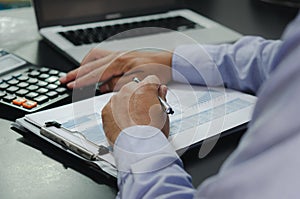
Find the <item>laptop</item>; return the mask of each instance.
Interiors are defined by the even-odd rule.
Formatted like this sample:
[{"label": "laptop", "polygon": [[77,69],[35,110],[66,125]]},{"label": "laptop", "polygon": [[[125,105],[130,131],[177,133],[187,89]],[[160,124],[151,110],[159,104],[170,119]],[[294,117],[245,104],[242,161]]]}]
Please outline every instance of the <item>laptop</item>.
[{"label": "laptop", "polygon": [[43,38],[55,47],[74,62],[78,64],[91,49],[97,46],[98,47],[111,50],[126,50],[148,48],[171,50],[179,45],[193,43],[202,43],[213,44],[236,41],[242,35],[209,19],[189,9],[184,8],[182,0],[82,0],[33,0],[39,31]]}]

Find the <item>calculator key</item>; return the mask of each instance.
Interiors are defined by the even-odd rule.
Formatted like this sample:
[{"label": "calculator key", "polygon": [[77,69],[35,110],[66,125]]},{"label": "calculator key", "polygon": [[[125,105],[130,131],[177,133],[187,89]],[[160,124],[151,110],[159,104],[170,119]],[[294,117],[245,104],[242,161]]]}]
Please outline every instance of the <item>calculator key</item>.
[{"label": "calculator key", "polygon": [[33,68],[29,68],[25,71],[28,73],[29,73],[34,70],[36,69]]},{"label": "calculator key", "polygon": [[38,70],[42,73],[47,73],[50,69],[45,67],[43,67]]},{"label": "calculator key", "polygon": [[38,76],[38,78],[44,80],[50,77],[48,74],[42,74]]},{"label": "calculator key", "polygon": [[46,94],[50,99],[56,98],[58,95],[58,93],[54,91],[50,91],[50,92]]},{"label": "calculator key", "polygon": [[6,77],[2,78],[2,80],[6,82],[11,80],[13,77],[11,76]]},{"label": "calculator key", "polygon": [[16,94],[17,96],[24,97],[29,91],[25,89],[21,89],[17,91]]},{"label": "calculator key", "polygon": [[5,55],[8,54],[6,51],[2,50],[0,50],[0,57]]},{"label": "calculator key", "polygon": [[21,73],[17,73],[12,75],[14,78],[17,78],[23,75]]},{"label": "calculator key", "polygon": [[39,81],[36,85],[40,87],[44,87],[48,85],[48,83],[44,81]]},{"label": "calculator key", "polygon": [[25,98],[19,98],[19,97],[15,99],[11,102],[14,104],[20,106],[27,101]]},{"label": "calculator key", "polygon": [[25,82],[22,82],[16,85],[21,88],[25,88],[29,86],[29,84]]},{"label": "calculator key", "polygon": [[40,88],[35,92],[42,94],[44,94],[48,92],[49,90],[45,88]]},{"label": "calculator key", "polygon": [[67,89],[63,87],[58,87],[60,88],[56,89],[56,93],[57,92],[60,94],[62,94],[66,92],[67,90]]},{"label": "calculator key", "polygon": [[49,83],[53,83],[57,81],[58,81],[58,77],[54,76],[50,76],[52,77],[47,78],[45,81]]},{"label": "calculator key", "polygon": [[24,75],[20,76],[17,78],[19,81],[26,81],[30,78],[28,76]]},{"label": "calculator key", "polygon": [[16,97],[15,95],[9,95],[11,94],[7,95],[4,97],[3,98],[4,101],[8,102],[12,102]]},{"label": "calculator key", "polygon": [[59,71],[53,69],[48,72],[50,75],[58,75],[59,73]]},{"label": "calculator key", "polygon": [[50,90],[54,90],[58,88],[58,85],[54,84],[49,84],[49,86],[48,84],[46,88]]},{"label": "calculator key", "polygon": [[0,99],[6,95],[6,92],[2,91],[0,91]]},{"label": "calculator key", "polygon": [[35,78],[29,78],[27,81],[27,83],[32,84],[36,84],[39,80]]},{"label": "calculator key", "polygon": [[29,109],[31,109],[37,106],[37,102],[33,101],[31,101],[27,100],[26,102],[22,104],[23,107]]},{"label": "calculator key", "polygon": [[48,97],[44,95],[41,95],[39,96],[35,98],[34,97],[34,101],[35,101],[39,104],[41,104],[46,102],[50,99]]},{"label": "calculator key", "polygon": [[57,75],[60,77],[66,76],[66,73],[62,72],[61,72]]},{"label": "calculator key", "polygon": [[28,75],[30,77],[38,77],[41,73],[39,71],[33,70],[35,71],[31,71]]},{"label": "calculator key", "polygon": [[39,94],[35,92],[32,92],[28,93],[26,96],[25,94],[25,98],[32,100],[33,99],[37,97],[38,97]]},{"label": "calculator key", "polygon": [[1,83],[0,86],[0,90],[4,90],[8,88],[9,86],[9,84],[5,83]]},{"label": "calculator key", "polygon": [[39,87],[35,85],[31,85],[26,88],[31,91],[36,91]]},{"label": "calculator key", "polygon": [[5,90],[9,93],[14,93],[19,90],[19,87],[13,86],[10,87]]},{"label": "calculator key", "polygon": [[57,85],[60,86],[61,85],[60,81],[56,81],[56,82],[53,83]]},{"label": "calculator key", "polygon": [[13,79],[7,82],[7,83],[11,85],[15,85],[19,83],[19,80],[15,79]]}]

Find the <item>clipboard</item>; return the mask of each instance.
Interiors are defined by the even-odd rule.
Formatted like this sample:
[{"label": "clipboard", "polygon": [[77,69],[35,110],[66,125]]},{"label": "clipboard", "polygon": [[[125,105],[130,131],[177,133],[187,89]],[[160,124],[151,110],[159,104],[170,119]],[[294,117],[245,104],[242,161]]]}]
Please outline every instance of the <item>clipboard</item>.
[{"label": "clipboard", "polygon": [[66,149],[71,151],[84,158],[91,161],[96,161],[101,160],[101,155],[103,155],[108,154],[110,150],[109,148],[102,145],[98,145],[92,142],[85,138],[85,136],[80,133],[81,132],[71,131],[66,128],[65,128],[59,123],[55,121],[48,121],[50,122],[46,122],[44,126],[42,126],[40,130],[40,134],[55,142],[59,144]]},{"label": "clipboard", "polygon": [[[117,170],[115,165],[111,164],[110,158],[113,158],[111,154],[112,149],[102,145],[98,145],[86,139],[78,132],[71,131],[63,127],[62,125],[55,121],[51,121],[46,123],[42,126],[37,125],[29,121],[24,118],[19,118],[13,123],[11,128],[15,131],[19,133],[26,138],[30,138],[34,137],[40,140],[53,146],[60,151],[62,151],[70,157],[74,157],[81,162],[85,162],[87,166],[88,170],[96,171],[102,175],[105,174],[105,178],[116,178],[117,174]],[[69,162],[67,167],[73,167]],[[81,142],[74,142],[75,138],[76,140]],[[44,152],[44,149],[39,149],[43,152]]]},{"label": "clipboard", "polygon": [[11,123],[11,129],[22,136],[17,141],[39,151],[42,154],[51,159],[56,161],[61,164],[64,169],[71,169],[89,178],[95,182],[99,184],[105,184],[109,186],[117,188],[117,180],[115,176],[104,170],[97,165],[93,162],[74,154],[74,153],[67,150],[63,148],[58,144],[36,134],[20,125],[16,122]]}]

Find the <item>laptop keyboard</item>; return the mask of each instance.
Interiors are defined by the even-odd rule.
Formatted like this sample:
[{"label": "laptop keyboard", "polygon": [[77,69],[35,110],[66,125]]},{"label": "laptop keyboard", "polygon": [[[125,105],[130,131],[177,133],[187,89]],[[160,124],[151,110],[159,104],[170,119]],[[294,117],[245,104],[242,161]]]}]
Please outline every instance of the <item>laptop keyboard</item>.
[{"label": "laptop keyboard", "polygon": [[[87,44],[98,43],[108,39],[111,40],[116,40],[128,38],[155,34],[159,33],[168,32],[172,30],[175,31],[181,31],[189,29],[194,29],[203,28],[203,27],[185,18],[180,16],[172,17],[165,18],[155,19],[144,21],[138,21],[130,23],[119,24],[106,26],[101,26],[92,28],[72,30],[64,32],[60,32],[58,33],[64,37],[76,46]],[[128,33],[124,33],[119,35],[115,35],[122,32],[129,30],[134,29],[137,28],[142,28],[135,31],[129,31]],[[143,27],[161,27],[159,28],[147,29],[143,29]],[[166,29],[159,29],[164,28]]]}]

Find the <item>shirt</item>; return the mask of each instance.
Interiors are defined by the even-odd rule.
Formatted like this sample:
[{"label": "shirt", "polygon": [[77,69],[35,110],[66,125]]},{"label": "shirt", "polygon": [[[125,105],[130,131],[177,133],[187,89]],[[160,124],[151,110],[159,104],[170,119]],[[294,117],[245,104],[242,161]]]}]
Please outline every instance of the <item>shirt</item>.
[{"label": "shirt", "polygon": [[191,178],[184,170],[180,159],[170,145],[167,139],[158,129],[148,126],[134,126],[123,130],[116,140],[114,148],[114,155],[119,172],[118,177],[119,192],[117,198],[198,198],[245,199],[262,198],[266,199],[283,198],[299,198],[300,174],[300,158],[297,158],[300,144],[300,93],[300,15],[288,26],[280,41],[272,41],[257,37],[245,36],[234,44],[214,45],[197,45],[181,46],[175,49],[172,62],[173,74],[174,81],[187,82],[194,84],[220,85],[224,82],[227,87],[242,91],[255,93],[258,97],[252,118],[247,131],[242,138],[237,148],[229,158],[225,161],[218,174],[204,181],[197,189],[192,186]]}]

